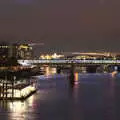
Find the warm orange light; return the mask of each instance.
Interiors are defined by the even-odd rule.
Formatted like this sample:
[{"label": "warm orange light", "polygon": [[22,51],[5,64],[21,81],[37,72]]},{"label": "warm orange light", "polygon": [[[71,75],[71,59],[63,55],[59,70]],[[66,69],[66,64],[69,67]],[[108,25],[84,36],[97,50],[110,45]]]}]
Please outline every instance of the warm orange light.
[{"label": "warm orange light", "polygon": [[113,78],[114,77],[115,77],[118,72],[116,71],[115,71],[111,73]]},{"label": "warm orange light", "polygon": [[78,77],[79,79],[78,74],[78,72],[76,72],[74,76],[75,76],[75,81],[78,82]]}]

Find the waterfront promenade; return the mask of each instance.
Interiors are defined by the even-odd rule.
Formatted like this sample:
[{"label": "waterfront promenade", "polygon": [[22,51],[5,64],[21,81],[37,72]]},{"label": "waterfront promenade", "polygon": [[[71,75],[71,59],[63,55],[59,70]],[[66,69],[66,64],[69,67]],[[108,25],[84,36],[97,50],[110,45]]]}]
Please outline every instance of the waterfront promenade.
[{"label": "waterfront promenade", "polygon": [[35,79],[38,79],[38,86],[37,86],[39,89],[37,93],[30,97],[25,101],[21,102],[11,102],[1,101],[0,104],[0,119],[3,120],[119,120],[120,118],[120,77],[118,74],[116,77],[112,77],[112,75],[107,73],[101,73],[103,74],[95,73],[85,73],[79,74],[79,76],[77,72],[75,75],[76,81],[74,86],[72,89],[69,85],[68,77],[67,76],[63,74],[59,75],[39,76]]}]

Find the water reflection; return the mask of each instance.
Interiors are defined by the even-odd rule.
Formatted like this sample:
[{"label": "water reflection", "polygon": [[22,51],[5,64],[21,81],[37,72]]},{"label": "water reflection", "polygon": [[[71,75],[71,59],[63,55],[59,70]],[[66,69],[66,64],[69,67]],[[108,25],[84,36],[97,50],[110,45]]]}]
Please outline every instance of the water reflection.
[{"label": "water reflection", "polygon": [[74,73],[75,79],[74,77],[75,84],[78,84],[79,76],[78,72],[76,72]]},{"label": "water reflection", "polygon": [[18,102],[10,102],[9,101],[8,106],[11,112],[15,112],[19,114],[23,112],[24,112],[24,111],[27,107],[25,103],[20,101],[16,101]]},{"label": "water reflection", "polygon": [[46,68],[45,66],[45,75],[47,76],[56,74],[56,68],[51,67],[47,66]]},{"label": "water reflection", "polygon": [[8,102],[6,100],[2,100],[1,102],[0,100],[0,107],[4,110],[8,110]]},{"label": "water reflection", "polygon": [[17,118],[22,119],[24,120],[25,116],[25,114],[23,114],[25,111],[27,107],[25,103],[23,102],[19,102],[21,101],[17,102],[12,102],[8,103],[8,107],[10,108],[10,113],[11,111],[10,117],[11,119],[15,118],[19,119]]},{"label": "water reflection", "polygon": [[[77,102],[78,94],[78,90],[80,86],[79,85],[79,74],[80,73],[76,72],[74,74],[73,80],[74,78],[73,82],[74,81],[72,85],[70,82],[69,89],[69,94],[72,98],[74,102]],[[69,80],[70,80],[70,79],[69,78]]]},{"label": "water reflection", "polygon": [[[28,120],[29,114],[29,112],[34,112],[34,95],[30,97],[25,101],[15,101],[11,102],[13,101],[8,101],[6,100],[0,101],[0,106],[1,110],[0,117],[1,115],[0,119],[3,120],[7,117],[5,116],[8,116],[8,119],[11,120]],[[5,114],[3,114],[3,111],[5,111]]]},{"label": "water reflection", "polygon": [[[116,89],[116,80],[112,78],[110,74],[80,74],[76,71],[74,74],[74,79],[75,83],[73,87],[69,88],[68,89],[69,82],[67,78],[60,77],[60,75],[56,76],[56,78],[52,76],[52,79],[48,80],[48,78],[43,80],[43,78],[39,79],[38,82],[40,84],[38,92],[24,101],[20,102],[19,101],[13,102],[2,101],[0,104],[0,120],[53,120],[89,120],[87,119],[94,120],[117,120],[119,119],[114,119],[116,114],[115,112],[120,110],[120,105],[118,104],[120,99],[119,94],[120,89],[119,88],[120,84],[117,84],[117,92]],[[54,68],[47,68],[45,69],[49,70],[53,69],[53,74],[55,73]],[[51,75],[50,71],[46,72]],[[116,96],[117,98],[119,100],[116,100]],[[8,118],[5,117],[8,116]],[[118,81],[119,83],[119,78]]]},{"label": "water reflection", "polygon": [[45,70],[45,74],[46,76],[50,75],[50,67],[46,67]]}]

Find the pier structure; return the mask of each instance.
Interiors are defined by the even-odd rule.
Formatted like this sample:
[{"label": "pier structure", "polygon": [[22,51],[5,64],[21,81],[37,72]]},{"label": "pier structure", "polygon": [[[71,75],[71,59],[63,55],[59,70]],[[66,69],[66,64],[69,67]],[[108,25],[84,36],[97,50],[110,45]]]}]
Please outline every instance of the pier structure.
[{"label": "pier structure", "polygon": [[36,89],[36,84],[37,84],[35,80],[30,80],[30,81],[26,83],[22,83],[18,82],[20,83],[15,83],[13,79],[13,81],[1,80],[0,85],[0,100],[23,100],[35,92],[36,92],[37,88]]}]

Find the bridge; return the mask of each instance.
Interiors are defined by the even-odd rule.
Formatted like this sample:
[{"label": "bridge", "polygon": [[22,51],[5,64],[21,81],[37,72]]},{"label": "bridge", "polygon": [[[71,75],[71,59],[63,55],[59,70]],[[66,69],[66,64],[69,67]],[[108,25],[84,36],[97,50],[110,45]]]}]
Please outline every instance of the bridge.
[{"label": "bridge", "polygon": [[44,64],[48,65],[53,64],[58,64],[56,65],[61,64],[72,64],[87,65],[91,65],[89,64],[95,65],[99,65],[103,64],[108,65],[120,65],[120,60],[111,60],[113,59],[109,60],[88,60],[74,59],[40,59],[36,60],[18,60],[18,63],[24,66],[38,64]]}]

